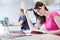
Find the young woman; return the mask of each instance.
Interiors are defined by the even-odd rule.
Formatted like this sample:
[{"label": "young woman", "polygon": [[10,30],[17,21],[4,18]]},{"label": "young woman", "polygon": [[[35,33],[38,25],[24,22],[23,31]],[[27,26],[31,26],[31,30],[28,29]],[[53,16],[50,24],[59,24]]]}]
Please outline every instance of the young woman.
[{"label": "young woman", "polygon": [[46,4],[44,4],[41,2],[36,2],[35,7],[33,11],[37,19],[38,21],[39,19],[39,21],[36,26],[33,25],[29,18],[27,11],[26,11],[25,15],[27,19],[29,26],[34,28],[38,28],[42,25],[44,25],[43,30],[47,31],[47,33],[56,34],[56,35],[60,35],[60,16],[56,11],[50,12],[48,10],[45,5]]},{"label": "young woman", "polygon": [[22,26],[21,29],[22,30],[29,30],[30,29],[28,24],[27,21],[26,16],[24,14],[24,10],[23,9],[19,9],[19,11],[18,11],[20,16],[18,22],[14,23],[14,25],[18,25]]}]

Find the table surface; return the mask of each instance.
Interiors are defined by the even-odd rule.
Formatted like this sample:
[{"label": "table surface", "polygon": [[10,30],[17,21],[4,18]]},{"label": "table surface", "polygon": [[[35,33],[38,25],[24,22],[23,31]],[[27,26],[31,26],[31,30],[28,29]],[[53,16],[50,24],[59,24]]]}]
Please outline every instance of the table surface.
[{"label": "table surface", "polygon": [[[19,37],[10,37],[12,36],[9,37],[5,35],[4,37],[4,35],[0,36],[1,40],[60,40],[60,36],[58,36],[50,34],[40,34],[38,35],[27,36]],[[7,27],[11,30],[16,30],[14,31],[19,30],[20,30],[21,27],[20,26],[16,27],[18,26],[9,26]],[[6,26],[5,28],[7,29]],[[18,29],[16,29],[16,28],[17,28]]]},{"label": "table surface", "polygon": [[1,40],[60,40],[60,36],[58,36],[50,34],[40,34],[38,35],[34,35],[30,36],[18,37],[13,37],[11,38],[12,37],[1,36]]}]

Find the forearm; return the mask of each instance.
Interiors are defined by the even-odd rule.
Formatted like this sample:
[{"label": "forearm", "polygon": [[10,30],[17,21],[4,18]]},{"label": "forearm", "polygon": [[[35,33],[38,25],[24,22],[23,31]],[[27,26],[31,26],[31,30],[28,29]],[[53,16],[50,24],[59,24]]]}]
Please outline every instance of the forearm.
[{"label": "forearm", "polygon": [[57,31],[51,31],[47,33],[54,34],[60,34],[60,30],[55,30]]},{"label": "forearm", "polygon": [[22,21],[18,22],[15,22],[14,25],[16,25],[19,26],[17,25],[22,26],[23,21],[22,23]]},{"label": "forearm", "polygon": [[29,18],[29,17],[26,16],[28,24],[30,28],[33,28],[34,26]]},{"label": "forearm", "polygon": [[26,11],[25,9],[25,13],[24,13],[27,19],[28,24],[31,30],[31,28],[34,28],[34,26],[29,18],[28,13],[27,9]]},{"label": "forearm", "polygon": [[17,21],[16,25],[22,25],[22,23],[18,22]]}]

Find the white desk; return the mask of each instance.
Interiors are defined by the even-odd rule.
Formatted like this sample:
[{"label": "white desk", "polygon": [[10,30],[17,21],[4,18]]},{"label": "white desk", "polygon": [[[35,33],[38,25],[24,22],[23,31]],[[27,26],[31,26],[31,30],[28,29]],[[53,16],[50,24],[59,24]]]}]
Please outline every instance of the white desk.
[{"label": "white desk", "polygon": [[4,37],[2,35],[1,40],[60,40],[60,36],[56,36],[51,34],[41,34],[39,35],[35,35],[31,36],[19,37],[14,38]]},{"label": "white desk", "polygon": [[[0,36],[1,40],[60,40],[60,36],[58,36],[50,34],[42,34],[38,35],[29,36],[19,37],[14,37],[16,38],[7,37],[3,35],[1,37]],[[19,26],[8,26],[9,30],[14,30],[15,31],[20,30],[21,27]],[[4,28],[7,29],[7,27]]]}]

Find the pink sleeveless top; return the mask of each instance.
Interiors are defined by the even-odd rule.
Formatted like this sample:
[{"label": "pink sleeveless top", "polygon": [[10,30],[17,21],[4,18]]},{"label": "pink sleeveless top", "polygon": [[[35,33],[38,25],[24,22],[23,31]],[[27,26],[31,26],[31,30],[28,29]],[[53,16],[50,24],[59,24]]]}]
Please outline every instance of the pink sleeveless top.
[{"label": "pink sleeveless top", "polygon": [[[45,28],[49,31],[54,31],[59,29],[58,25],[55,23],[54,18],[55,16],[59,16],[60,18],[60,16],[56,11],[52,11],[54,12],[51,12],[49,18],[47,18],[45,23],[43,24],[45,24]],[[56,34],[59,35],[60,37],[60,34]]]}]

